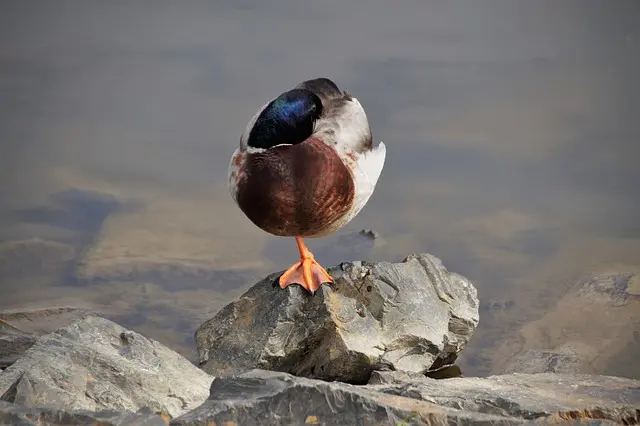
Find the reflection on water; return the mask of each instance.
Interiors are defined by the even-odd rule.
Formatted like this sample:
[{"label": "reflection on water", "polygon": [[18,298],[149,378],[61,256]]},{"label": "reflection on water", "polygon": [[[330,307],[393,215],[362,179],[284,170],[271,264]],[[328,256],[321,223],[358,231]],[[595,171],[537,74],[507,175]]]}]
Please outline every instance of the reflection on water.
[{"label": "reflection on water", "polygon": [[[450,269],[467,276],[477,285],[483,308],[478,333],[460,361],[465,375],[500,372],[522,327],[549,312],[577,279],[604,266],[636,267],[640,258],[639,197],[640,178],[637,109],[640,102],[639,8],[636,2],[599,3],[495,2],[349,2],[300,3],[281,0],[267,6],[252,2],[208,4],[157,2],[152,9],[136,4],[66,2],[4,5],[0,20],[0,138],[4,152],[0,160],[0,309],[71,304],[111,313],[115,319],[163,341],[195,360],[192,334],[198,325],[268,272],[283,269],[297,259],[294,240],[269,236],[254,227],[233,204],[226,188],[227,163],[249,118],[271,97],[305,79],[326,75],[358,97],[367,111],[374,136],[387,144],[387,162],[375,193],[362,213],[338,235],[307,241],[317,258],[326,266],[353,259],[398,260],[413,252],[431,252]],[[373,228],[380,236],[373,240],[356,235],[362,228]]]}]

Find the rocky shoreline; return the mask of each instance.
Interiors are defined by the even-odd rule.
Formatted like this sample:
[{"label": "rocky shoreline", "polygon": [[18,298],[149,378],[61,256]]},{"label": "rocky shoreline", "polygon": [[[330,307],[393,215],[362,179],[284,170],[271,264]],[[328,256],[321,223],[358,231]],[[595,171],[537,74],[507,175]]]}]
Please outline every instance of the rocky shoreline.
[{"label": "rocky shoreline", "polygon": [[199,358],[197,366],[164,345],[112,321],[104,314],[69,307],[32,312],[0,313],[0,378],[0,425],[209,425],[352,424],[371,425],[575,423],[604,424],[638,424],[640,417],[640,381],[620,377],[566,373],[539,373],[521,372],[485,377],[463,377],[455,361],[472,337],[479,322],[479,302],[476,289],[468,279],[446,269],[438,258],[429,254],[415,254],[399,262],[347,262],[329,269],[336,282],[333,287],[324,286],[313,298],[296,285],[281,291],[271,285],[278,274],[270,274],[199,327],[195,334]]}]

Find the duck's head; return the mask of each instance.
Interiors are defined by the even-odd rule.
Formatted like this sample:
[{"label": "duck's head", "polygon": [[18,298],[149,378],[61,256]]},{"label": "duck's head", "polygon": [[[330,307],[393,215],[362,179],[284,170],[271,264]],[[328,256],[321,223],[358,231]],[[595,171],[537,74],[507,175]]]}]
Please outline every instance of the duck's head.
[{"label": "duck's head", "polygon": [[283,93],[266,105],[256,119],[248,135],[247,145],[254,148],[265,149],[284,144],[294,145],[302,142],[308,138],[313,132],[315,122],[321,115],[323,111],[323,106],[320,98],[310,90],[297,88]]}]

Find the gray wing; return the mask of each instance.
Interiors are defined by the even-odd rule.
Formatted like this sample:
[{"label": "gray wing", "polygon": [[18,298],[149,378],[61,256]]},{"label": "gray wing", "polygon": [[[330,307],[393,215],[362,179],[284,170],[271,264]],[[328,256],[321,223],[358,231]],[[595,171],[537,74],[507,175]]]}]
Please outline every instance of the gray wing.
[{"label": "gray wing", "polygon": [[330,101],[343,97],[344,93],[339,88],[333,81],[327,78],[318,78],[307,80],[297,85],[295,88],[302,89],[306,89],[314,93],[321,99],[324,108],[326,108]]},{"label": "gray wing", "polygon": [[366,113],[357,99],[339,88],[334,82],[327,78],[317,78],[302,82],[295,88],[302,88],[312,91],[322,100],[324,110],[322,115],[316,124],[314,134],[318,136],[326,143],[333,145],[339,150],[347,149],[361,153],[370,150],[372,146],[372,136]]}]

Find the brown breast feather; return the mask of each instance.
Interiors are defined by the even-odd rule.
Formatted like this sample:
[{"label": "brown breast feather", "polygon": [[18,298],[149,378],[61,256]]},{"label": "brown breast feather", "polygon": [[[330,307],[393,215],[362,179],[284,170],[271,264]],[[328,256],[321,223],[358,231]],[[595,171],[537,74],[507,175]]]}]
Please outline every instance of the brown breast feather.
[{"label": "brown breast feather", "polygon": [[245,178],[239,182],[237,196],[239,206],[251,221],[266,232],[281,236],[311,236],[320,234],[345,215],[351,208],[355,193],[354,184],[350,173],[333,149],[314,137],[302,143],[291,146],[274,147],[262,153],[247,154],[244,166]]}]

